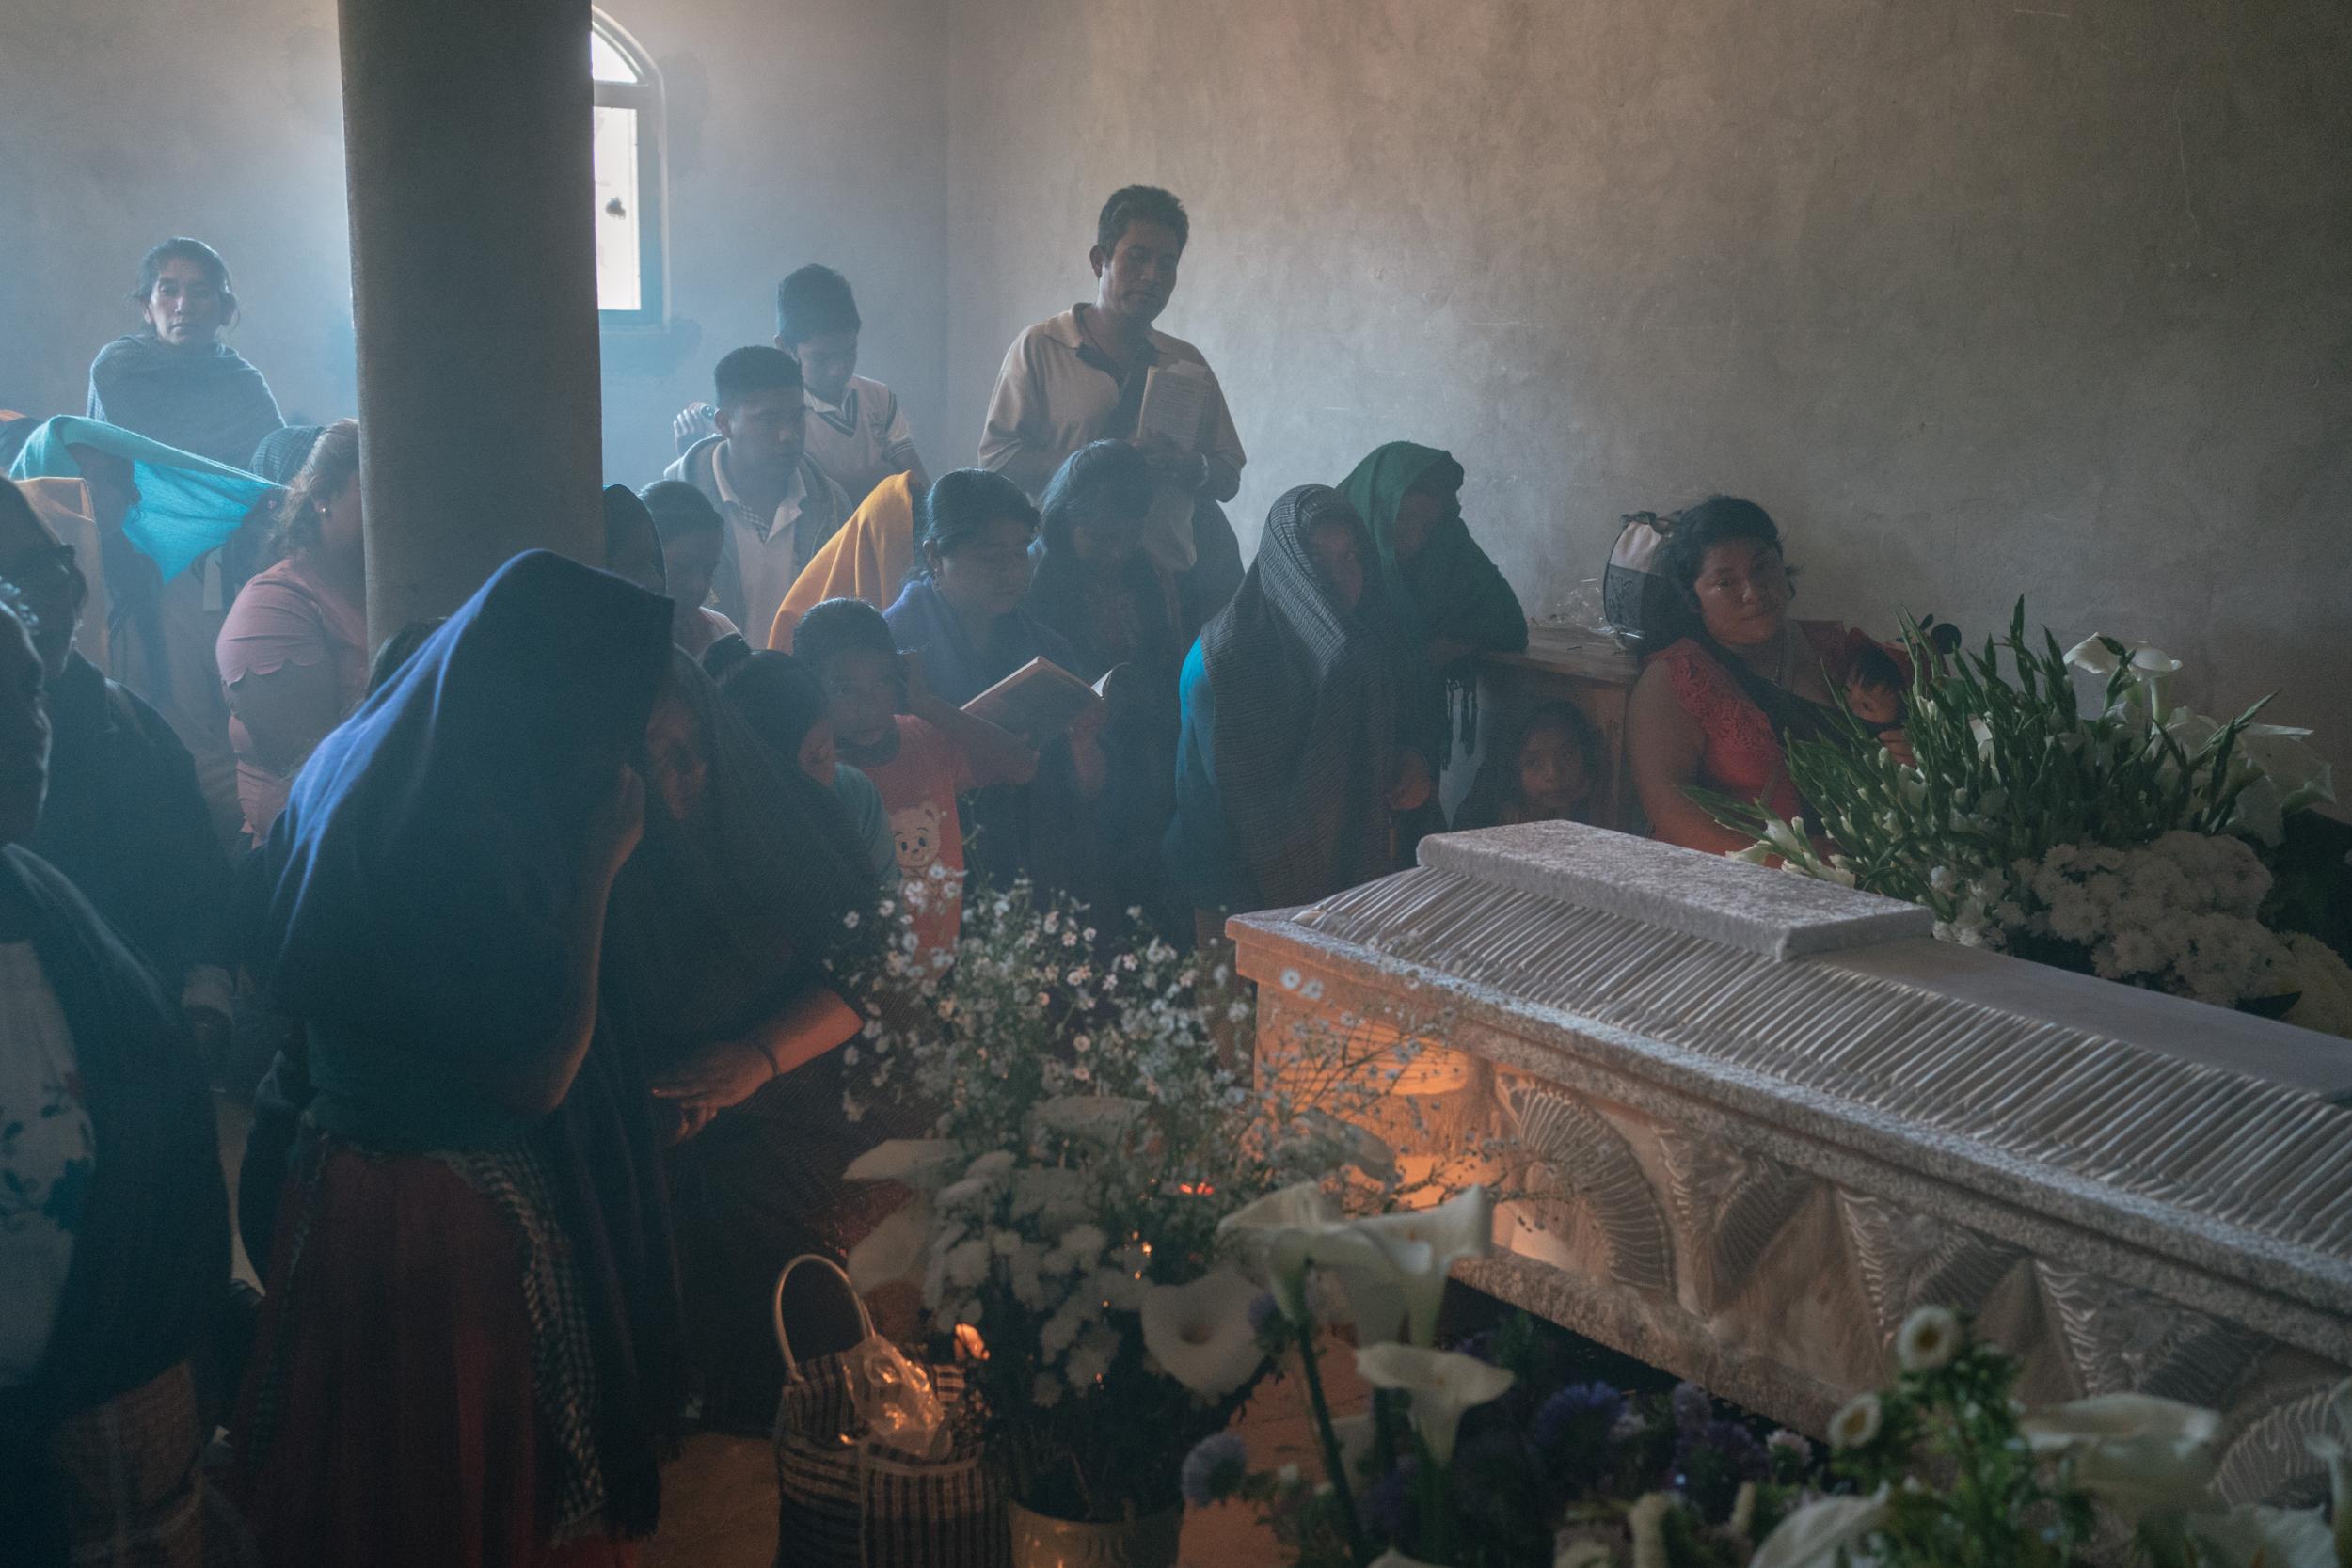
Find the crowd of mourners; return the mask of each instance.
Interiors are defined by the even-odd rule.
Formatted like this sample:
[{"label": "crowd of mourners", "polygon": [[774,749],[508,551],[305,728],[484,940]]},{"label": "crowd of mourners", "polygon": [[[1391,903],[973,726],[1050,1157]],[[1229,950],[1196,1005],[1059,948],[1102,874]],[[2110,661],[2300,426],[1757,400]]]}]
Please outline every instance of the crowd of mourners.
[{"label": "crowd of mourners", "polygon": [[[1307,903],[1404,866],[1428,832],[1588,816],[1619,765],[1576,705],[1478,716],[1474,660],[1526,647],[1528,618],[1465,521],[1456,457],[1404,439],[1276,500],[1248,564],[1227,515],[1247,454],[1200,351],[1160,331],[1190,231],[1174,196],[1131,186],[1102,209],[1089,299],[1019,334],[1003,360],[973,466],[932,472],[891,388],[858,372],[861,319],[848,280],[814,264],[782,280],[773,339],[718,359],[710,399],[678,414],[667,472],[604,491],[602,562],[518,555],[442,623],[370,625],[358,423],[287,423],[263,374],[223,341],[240,308],[223,258],[192,238],[156,245],[137,271],[136,328],[97,354],[82,415],[0,421],[0,1562],[522,1564],[628,1561],[660,1518],[660,1458],[687,1425],[765,1432],[783,1375],[768,1318],[778,1266],[802,1252],[844,1256],[890,1199],[841,1179],[865,1148],[922,1129],[913,1106],[845,1117],[842,1058],[867,1005],[829,964],[859,914],[911,880],[928,887],[912,932],[924,950],[953,950],[961,888],[1026,879],[1183,945],[1218,942],[1229,913]],[[1630,696],[1625,768],[1652,832],[1698,848],[1740,846],[1685,794],[1698,784],[1793,810],[1781,737],[1839,701],[1899,732],[1899,705],[1874,646],[1787,615],[1791,588],[1772,518],[1721,496],[1684,512],[1664,553],[1694,633],[1652,655]],[[965,706],[1041,658],[1101,694],[1056,733],[1014,733]],[[1199,441],[1139,436],[1151,372],[1181,363],[1209,381]],[[232,1212],[215,1129],[218,1092],[253,1106]],[[1449,824],[1438,783],[1456,757],[1483,757]],[[233,1283],[231,1217],[262,1290]]]}]

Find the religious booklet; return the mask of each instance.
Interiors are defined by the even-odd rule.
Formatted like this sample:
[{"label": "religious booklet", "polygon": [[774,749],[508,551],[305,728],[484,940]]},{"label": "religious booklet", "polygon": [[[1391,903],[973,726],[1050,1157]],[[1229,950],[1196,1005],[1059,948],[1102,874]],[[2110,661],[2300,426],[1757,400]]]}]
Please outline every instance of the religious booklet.
[{"label": "religious booklet", "polygon": [[1199,450],[1212,382],[1205,367],[1187,360],[1170,360],[1149,368],[1136,429],[1136,438],[1148,442],[1156,436],[1189,453]]},{"label": "religious booklet", "polygon": [[1036,657],[963,705],[963,711],[1037,742],[1063,734],[1076,719],[1103,705],[1102,683],[1091,687],[1068,671],[1042,657]]},{"label": "religious booklet", "polygon": [[[1190,360],[1173,360],[1152,366],[1148,372],[1136,432],[1137,438],[1149,442],[1158,437],[1189,453],[1200,450],[1214,381],[1205,367]],[[1168,484],[1156,484],[1145,525],[1145,544],[1153,558],[1174,570],[1189,569],[1196,558],[1192,535],[1193,494]]]}]

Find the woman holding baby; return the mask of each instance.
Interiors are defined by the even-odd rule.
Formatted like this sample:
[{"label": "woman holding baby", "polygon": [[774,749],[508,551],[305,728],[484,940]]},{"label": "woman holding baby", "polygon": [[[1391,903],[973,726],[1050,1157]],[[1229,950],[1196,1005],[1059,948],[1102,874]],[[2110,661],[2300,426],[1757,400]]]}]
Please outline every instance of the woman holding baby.
[{"label": "woman holding baby", "polygon": [[1755,843],[1754,836],[1724,827],[1687,793],[1693,787],[1762,803],[1784,819],[1807,814],[1787,768],[1784,742],[1838,732],[1840,704],[1900,757],[1905,754],[1900,726],[1904,677],[1891,654],[1833,622],[1796,621],[1788,614],[1792,591],[1778,527],[1762,508],[1748,500],[1718,495],[1676,515],[1657,566],[1682,592],[1694,629],[1650,657],[1631,692],[1626,722],[1629,763],[1642,806],[1657,839],[1711,852],[1738,851]]}]

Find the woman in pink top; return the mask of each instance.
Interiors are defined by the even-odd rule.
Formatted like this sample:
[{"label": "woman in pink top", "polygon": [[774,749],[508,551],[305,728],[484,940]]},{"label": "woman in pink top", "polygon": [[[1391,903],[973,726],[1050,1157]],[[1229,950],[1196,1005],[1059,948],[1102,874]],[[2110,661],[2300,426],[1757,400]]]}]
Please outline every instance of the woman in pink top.
[{"label": "woman in pink top", "polygon": [[238,791],[249,839],[260,844],[285,802],[291,780],[313,749],[364,698],[369,671],[358,422],[346,420],[326,427],[285,496],[280,514],[283,560],[246,581],[228,614],[216,642],[216,658],[231,714],[230,736],[237,759]]}]

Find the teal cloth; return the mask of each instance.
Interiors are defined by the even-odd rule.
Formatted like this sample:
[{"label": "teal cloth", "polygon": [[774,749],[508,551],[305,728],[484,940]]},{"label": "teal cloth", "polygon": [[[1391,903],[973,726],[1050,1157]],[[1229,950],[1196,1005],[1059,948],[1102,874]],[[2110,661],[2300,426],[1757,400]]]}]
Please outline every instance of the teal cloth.
[{"label": "teal cloth", "polygon": [[1256,911],[1265,904],[1248,870],[1234,852],[1216,774],[1215,741],[1216,726],[1215,695],[1201,645],[1196,641],[1183,666],[1180,680],[1182,720],[1176,779],[1176,809],[1163,840],[1163,855],[1168,874],[1195,909],[1221,912]]},{"label": "teal cloth", "polygon": [[886,889],[895,890],[898,878],[896,838],[878,787],[862,771],[847,764],[837,764],[834,790],[849,816],[872,866],[877,880]]},{"label": "teal cloth", "polygon": [[86,445],[131,463],[139,498],[125,516],[123,535],[137,550],[154,562],[166,582],[171,580],[199,558],[226,543],[258,504],[278,488],[263,479],[203,457],[176,450],[119,427],[78,417],[61,416],[46,420],[20,451],[9,470],[10,479],[83,477],[69,449]]},{"label": "teal cloth", "polygon": [[[1427,669],[1426,647],[1431,641],[1449,638],[1480,650],[1511,653],[1524,651],[1529,637],[1525,611],[1514,590],[1469,531],[1458,502],[1465,471],[1447,451],[1408,442],[1391,442],[1368,454],[1339,487],[1371,530],[1390,603],[1412,641],[1417,680],[1408,701],[1410,743],[1424,750],[1434,772],[1447,765],[1455,739],[1448,721],[1445,684]],[[1406,571],[1394,553],[1395,519],[1406,497],[1423,483],[1448,493],[1448,507]],[[1461,688],[1462,744],[1475,749],[1475,682],[1466,674],[1449,672],[1449,678]]]}]

